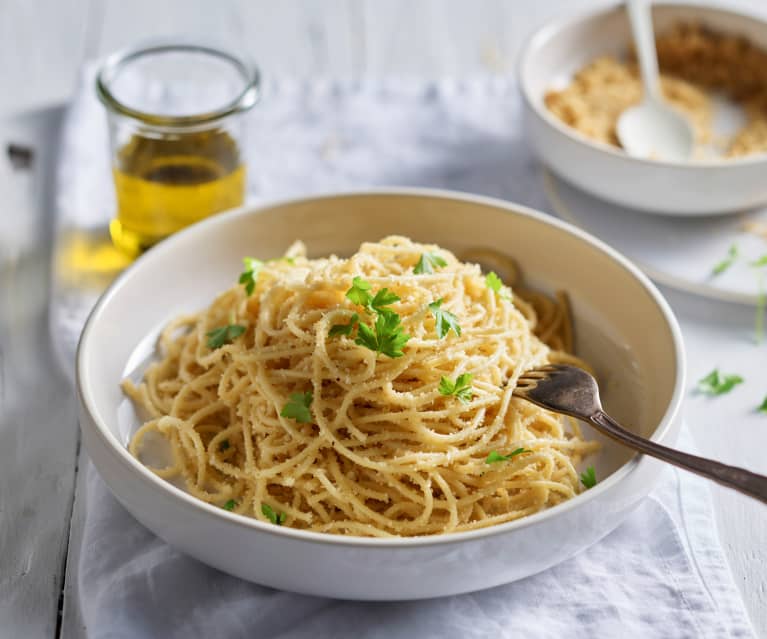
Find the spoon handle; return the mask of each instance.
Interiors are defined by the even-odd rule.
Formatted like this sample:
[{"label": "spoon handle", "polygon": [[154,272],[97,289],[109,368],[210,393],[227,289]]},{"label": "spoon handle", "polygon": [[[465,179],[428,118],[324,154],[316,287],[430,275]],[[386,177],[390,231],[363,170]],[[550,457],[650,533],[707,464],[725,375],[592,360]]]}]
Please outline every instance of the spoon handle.
[{"label": "spoon handle", "polygon": [[767,477],[747,470],[666,447],[628,431],[603,411],[598,411],[587,420],[604,434],[636,450],[667,462],[712,480],[718,483],[755,498],[763,503],[767,503]]},{"label": "spoon handle", "polygon": [[636,52],[640,67],[645,93],[645,99],[649,99],[661,100],[658,66],[650,5],[647,0],[627,0],[626,4],[631,25]]}]

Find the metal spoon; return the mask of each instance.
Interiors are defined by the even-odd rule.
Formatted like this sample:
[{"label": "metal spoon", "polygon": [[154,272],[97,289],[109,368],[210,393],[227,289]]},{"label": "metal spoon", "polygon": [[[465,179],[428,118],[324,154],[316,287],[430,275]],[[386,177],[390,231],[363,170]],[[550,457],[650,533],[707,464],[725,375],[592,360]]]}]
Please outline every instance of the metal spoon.
[{"label": "metal spoon", "polygon": [[705,477],[723,485],[767,503],[767,477],[750,471],[687,453],[658,444],[624,428],[602,409],[596,380],[587,372],[577,367],[564,365],[551,365],[525,372],[519,379],[513,395],[527,400],[544,408],[584,420],[609,437],[626,446]]},{"label": "metal spoon", "polygon": [[616,129],[618,138],[625,151],[629,154],[638,157],[677,161],[689,160],[694,144],[694,132],[687,118],[666,104],[663,99],[660,88],[658,67],[650,8],[646,0],[627,0],[626,5],[629,15],[644,88],[644,98],[640,104],[624,111],[619,118]]}]

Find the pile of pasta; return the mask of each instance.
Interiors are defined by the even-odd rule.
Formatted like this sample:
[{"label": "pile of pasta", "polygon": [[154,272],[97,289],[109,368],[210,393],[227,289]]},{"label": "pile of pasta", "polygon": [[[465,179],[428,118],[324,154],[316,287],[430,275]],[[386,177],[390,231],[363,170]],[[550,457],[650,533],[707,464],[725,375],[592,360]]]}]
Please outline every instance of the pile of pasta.
[{"label": "pile of pasta", "polygon": [[[463,263],[445,249],[390,236],[377,243],[366,243],[350,258],[307,259],[303,245],[297,242],[283,258],[262,263],[200,312],[173,320],[160,335],[158,357],[137,385],[126,379],[123,386],[145,421],[130,441],[130,451],[147,465],[148,451],[164,444],[169,450],[169,464],[151,469],[205,502],[251,517],[299,529],[358,536],[416,536],[470,530],[518,519],[569,499],[580,491],[576,465],[599,445],[584,440],[577,424],[511,395],[523,371],[570,357],[572,334],[565,295],[552,299],[537,293],[518,294],[515,282],[489,279],[477,264]],[[401,337],[398,350],[372,348],[370,334],[384,342],[386,326],[376,324],[382,316]],[[369,300],[385,289],[378,306]]]}]

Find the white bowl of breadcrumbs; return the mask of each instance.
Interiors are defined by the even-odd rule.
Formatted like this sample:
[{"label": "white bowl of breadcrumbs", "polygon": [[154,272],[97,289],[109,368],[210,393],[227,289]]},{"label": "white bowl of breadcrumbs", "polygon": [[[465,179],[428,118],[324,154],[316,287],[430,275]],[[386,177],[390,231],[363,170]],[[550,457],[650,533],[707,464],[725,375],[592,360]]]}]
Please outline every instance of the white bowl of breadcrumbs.
[{"label": "white bowl of breadcrumbs", "polygon": [[519,60],[518,77],[524,102],[530,142],[542,161],[563,179],[603,199],[646,212],[669,215],[707,215],[737,212],[767,203],[767,21],[758,17],[707,4],[653,4],[652,8],[662,88],[666,100],[689,118],[696,132],[696,148],[689,160],[678,162],[628,156],[620,146],[614,129],[621,112],[640,101],[643,93],[633,49],[630,26],[623,4],[556,20],[540,28],[528,41]]}]

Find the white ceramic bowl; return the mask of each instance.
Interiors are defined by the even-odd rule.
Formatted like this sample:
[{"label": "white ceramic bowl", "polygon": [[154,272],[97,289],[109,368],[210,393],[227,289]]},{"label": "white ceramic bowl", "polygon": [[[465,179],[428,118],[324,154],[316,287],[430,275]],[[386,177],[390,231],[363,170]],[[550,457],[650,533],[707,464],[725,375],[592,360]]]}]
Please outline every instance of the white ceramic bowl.
[{"label": "white ceramic bowl", "polygon": [[551,509],[517,521],[475,531],[420,538],[376,539],[335,536],[268,525],[203,503],[151,473],[127,452],[126,444],[137,423],[129,402],[118,387],[122,378],[151,349],[149,337],[174,315],[206,306],[216,293],[235,283],[243,256],[276,257],[296,238],[305,240],[311,255],[350,254],[363,242],[396,233],[458,251],[477,246],[490,247],[515,255],[532,285],[549,290],[562,287],[571,292],[579,352],[596,366],[609,410],[644,434],[670,445],[675,439],[684,384],[684,360],[679,328],[668,306],[651,282],[616,252],[576,228],[520,206],[486,198],[410,188],[304,199],[240,210],[211,218],[171,237],[143,256],[112,285],[94,309],[82,334],[76,362],[83,440],[91,459],[116,497],[138,520],[177,548],[223,571],[276,588],[330,597],[375,600],[399,600],[432,597],[476,590],[523,578],[564,560],[593,543],[617,526],[652,488],[661,463],[607,443],[594,462],[600,482],[595,488]]},{"label": "white ceramic bowl", "polygon": [[[538,30],[523,48],[518,67],[518,76],[524,103],[530,142],[542,161],[565,180],[603,199],[647,212],[670,215],[703,215],[737,211],[767,203],[767,153],[728,160],[714,160],[703,162],[668,162],[635,158],[612,146],[590,140],[562,122],[548,111],[543,98],[549,89],[564,87],[575,72],[597,56],[605,54],[624,55],[632,39],[627,15],[622,4],[593,12],[557,19]],[[657,33],[680,21],[701,23],[719,32],[741,34],[761,48],[767,49],[767,23],[757,17],[739,13],[717,6],[661,3],[653,5],[653,23]]]}]

